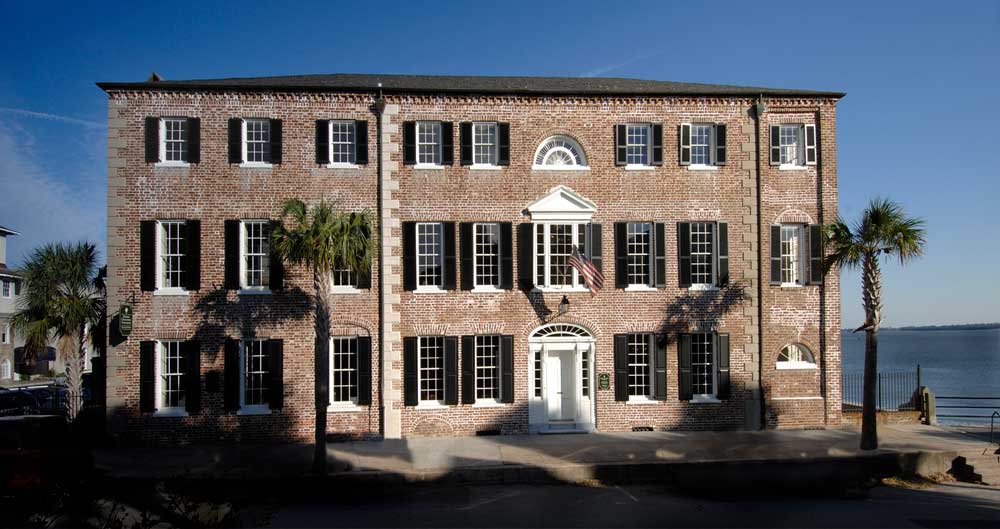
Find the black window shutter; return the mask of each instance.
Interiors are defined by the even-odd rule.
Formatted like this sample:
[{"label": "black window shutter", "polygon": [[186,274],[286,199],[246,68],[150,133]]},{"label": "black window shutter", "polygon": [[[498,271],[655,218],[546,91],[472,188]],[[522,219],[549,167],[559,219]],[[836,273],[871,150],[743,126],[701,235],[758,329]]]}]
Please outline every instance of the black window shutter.
[{"label": "black window shutter", "polygon": [[502,335],[500,338],[500,400],[504,403],[514,403],[514,366],[513,335]]},{"label": "black window shutter", "polygon": [[518,244],[518,264],[519,286],[521,290],[528,291],[534,289],[534,244],[533,223],[520,223],[518,230],[519,241]]},{"label": "black window shutter", "polygon": [[651,126],[652,138],[651,161],[651,165],[658,166],[663,166],[663,125],[659,123],[653,123]]},{"label": "black window shutter", "polygon": [[679,400],[684,401],[689,401],[693,398],[692,377],[692,336],[689,334],[678,334],[678,357],[679,385],[678,390]]},{"label": "black window shutter", "polygon": [[[284,263],[278,254],[271,248],[269,253],[268,260],[269,273],[268,286],[270,290],[280,290],[284,288],[284,276],[285,274]],[[268,244],[270,249],[270,234],[278,227],[279,221],[270,221],[268,225]]]},{"label": "black window shutter", "polygon": [[686,222],[678,222],[678,251],[679,273],[679,286],[683,288],[691,286],[690,253],[690,223]]},{"label": "black window shutter", "polygon": [[597,270],[603,272],[602,232],[601,224],[593,223],[588,225],[588,228],[590,232],[589,243],[588,256]]},{"label": "black window shutter", "polygon": [[402,248],[403,254],[402,258],[403,266],[403,285],[404,291],[412,291],[416,289],[416,248],[415,239],[416,223],[412,222],[402,222]]},{"label": "black window shutter", "polygon": [[140,221],[140,287],[141,291],[154,291],[156,288],[156,233],[157,225],[156,221],[150,220]]},{"label": "black window shutter", "polygon": [[184,244],[186,245],[185,260],[185,267],[184,271],[186,276],[185,285],[186,290],[195,291],[200,290],[201,266],[201,241],[200,220],[186,220],[185,227]]},{"label": "black window shutter", "polygon": [[770,283],[773,285],[781,285],[781,225],[772,225],[770,231]]},{"label": "black window shutter", "polygon": [[805,138],[805,161],[806,165],[816,165],[817,161],[817,140],[816,125],[812,124],[808,124],[804,126]]},{"label": "black window shutter", "polygon": [[691,125],[686,123],[679,125],[678,139],[679,151],[679,165],[690,165],[691,161]]},{"label": "black window shutter", "polygon": [[662,288],[666,287],[666,240],[665,229],[666,225],[663,223],[654,223],[654,279],[653,286],[657,288]]},{"label": "black window shutter", "polygon": [[628,401],[628,334],[618,334],[614,336],[614,371],[615,401]]},{"label": "black window shutter", "polygon": [[667,375],[666,340],[665,336],[650,335],[652,342],[650,349],[654,351],[653,363],[654,367],[654,380],[653,397],[657,400],[666,400],[667,388]]},{"label": "black window shutter", "polygon": [[770,127],[770,165],[780,165],[780,156],[781,152],[780,147],[780,127],[775,125]]},{"label": "black window shutter", "polygon": [[185,408],[188,413],[198,413],[201,409],[201,345],[199,340],[190,340],[181,343],[181,347],[185,365],[184,382],[185,380]]},{"label": "black window shutter", "polygon": [[242,124],[243,122],[241,118],[230,118],[228,121],[228,162],[231,164],[239,164],[243,162],[243,155]]},{"label": "black window shutter", "polygon": [[226,338],[224,346],[224,388],[223,386],[224,409],[228,411],[237,411],[240,407],[240,379],[242,369],[240,363],[240,355],[239,353],[240,341],[236,339]]},{"label": "black window shutter", "polygon": [[473,161],[472,128],[472,122],[462,122],[460,125],[460,162],[462,166],[472,165]]},{"label": "black window shutter", "polygon": [[372,401],[372,357],[371,336],[357,336],[357,342],[358,390],[357,405],[370,405]]},{"label": "black window shutter", "polygon": [[404,165],[416,165],[416,122],[412,121],[407,121],[403,123],[403,143]]},{"label": "black window shutter", "polygon": [[355,123],[355,163],[358,165],[364,165],[368,164],[368,122],[365,120],[357,120]]},{"label": "black window shutter", "polygon": [[144,134],[145,144],[145,163],[156,163],[160,161],[159,156],[159,127],[160,121],[158,117],[145,117],[145,124]]},{"label": "black window shutter", "polygon": [[445,395],[444,404],[449,405],[458,405],[458,340],[456,336],[446,336],[444,339],[444,364],[445,386]]},{"label": "black window shutter", "polygon": [[498,143],[498,156],[497,165],[504,166],[508,166],[510,163],[510,127],[509,123],[497,123]]},{"label": "black window shutter", "polygon": [[615,268],[616,288],[620,288],[625,289],[628,285],[627,248],[627,234],[628,222],[615,222]]},{"label": "black window shutter", "polygon": [[151,413],[155,411],[155,359],[156,341],[142,341],[140,344],[140,373],[139,402],[140,412],[147,413]]},{"label": "black window shutter", "polygon": [[442,288],[445,290],[456,290],[456,258],[455,235],[455,224],[452,222],[444,222],[442,225],[442,232],[444,240],[443,249],[443,284]]},{"label": "black window shutter", "polygon": [[727,133],[725,124],[717,124],[715,127],[716,152],[715,165],[727,165]]},{"label": "black window shutter", "polygon": [[717,393],[717,398],[722,399],[730,399],[731,391],[730,364],[730,339],[729,334],[717,334],[717,341],[718,360],[717,377],[718,382]]},{"label": "black window shutter", "polygon": [[273,164],[282,164],[282,120],[278,119],[270,119],[270,158],[269,162]]},{"label": "black window shutter", "polygon": [[454,159],[454,151],[453,126],[452,122],[441,122],[441,165],[453,165]]},{"label": "black window shutter", "polygon": [[729,268],[728,235],[728,223],[724,222],[718,222],[718,242],[716,255],[717,261],[717,286],[726,286],[729,282]]},{"label": "black window shutter", "polygon": [[418,367],[417,348],[417,337],[403,337],[403,344],[404,384],[404,405],[409,406],[416,406],[419,402],[419,397],[417,371]]},{"label": "black window shutter", "polygon": [[315,133],[315,152],[316,156],[315,161],[317,165],[325,165],[330,163],[329,138],[329,128],[330,124],[329,120],[316,120]]},{"label": "black window shutter", "polygon": [[367,290],[371,289],[372,270],[370,266],[368,269],[356,274],[355,288],[363,290]]},{"label": "black window shutter", "polygon": [[615,125],[615,166],[622,166],[627,164],[627,125]]},{"label": "black window shutter", "polygon": [[474,244],[473,223],[464,222],[459,225],[460,253],[460,262],[461,290],[472,290],[474,287],[474,271],[473,246]]},{"label": "black window shutter", "polygon": [[239,276],[240,264],[240,220],[228,219],[224,221],[224,288],[228,290],[236,290],[240,288],[240,280]]},{"label": "black window shutter", "polygon": [[[267,348],[268,365],[269,373],[268,404],[270,409],[282,409],[284,399],[283,376],[283,340],[279,339],[269,339],[266,344]],[[360,390],[360,376],[359,378],[359,392]]]},{"label": "black window shutter", "polygon": [[500,272],[500,289],[509,290],[513,288],[513,263],[512,240],[512,223],[508,222],[500,222],[500,257],[501,261]]},{"label": "black window shutter", "polygon": [[196,164],[200,163],[200,118],[188,118],[187,121],[188,147],[185,161],[189,163]]},{"label": "black window shutter", "polygon": [[823,284],[824,276],[824,250],[822,225],[809,225],[809,246],[810,250],[809,257],[809,267],[810,265],[809,280],[809,284]]},{"label": "black window shutter", "polygon": [[466,335],[461,337],[461,354],[462,356],[461,363],[462,404],[474,404],[476,399],[475,354],[475,336],[470,335]]}]

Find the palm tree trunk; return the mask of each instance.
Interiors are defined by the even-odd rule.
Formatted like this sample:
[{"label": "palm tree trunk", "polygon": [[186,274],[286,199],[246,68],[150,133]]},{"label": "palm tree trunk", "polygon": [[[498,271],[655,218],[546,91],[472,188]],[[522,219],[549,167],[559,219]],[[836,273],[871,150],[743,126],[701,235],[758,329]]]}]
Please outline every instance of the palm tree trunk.
[{"label": "palm tree trunk", "polygon": [[76,418],[82,406],[82,377],[86,352],[86,325],[81,325],[78,330],[76,341],[76,351],[67,354],[67,360],[65,373],[67,378],[67,396],[68,400],[66,403],[68,418],[72,421]]},{"label": "palm tree trunk", "polygon": [[877,353],[878,335],[881,319],[881,275],[877,255],[872,254],[865,257],[863,265],[863,298],[866,316],[865,328],[866,332],[865,353],[865,362],[863,386],[863,402],[861,440],[860,447],[863,451],[878,449],[876,395],[877,385]]},{"label": "palm tree trunk", "polygon": [[313,465],[313,471],[321,475],[325,475],[327,471],[326,435],[327,427],[327,409],[329,402],[329,356],[328,352],[330,331],[329,327],[330,317],[328,302],[328,284],[325,278],[325,274],[321,274],[319,270],[314,269],[313,276],[315,299],[314,315],[315,337],[314,349],[315,353],[315,447]]}]

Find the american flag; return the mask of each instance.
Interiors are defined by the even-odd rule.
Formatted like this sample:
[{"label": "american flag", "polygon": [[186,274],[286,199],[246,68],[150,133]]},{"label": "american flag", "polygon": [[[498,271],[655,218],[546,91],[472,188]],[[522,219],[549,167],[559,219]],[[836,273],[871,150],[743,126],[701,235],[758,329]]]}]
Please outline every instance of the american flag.
[{"label": "american flag", "polygon": [[576,246],[574,245],[572,253],[568,259],[567,263],[578,271],[593,296],[603,287],[604,279],[603,273],[597,268],[591,260],[581,254]]}]

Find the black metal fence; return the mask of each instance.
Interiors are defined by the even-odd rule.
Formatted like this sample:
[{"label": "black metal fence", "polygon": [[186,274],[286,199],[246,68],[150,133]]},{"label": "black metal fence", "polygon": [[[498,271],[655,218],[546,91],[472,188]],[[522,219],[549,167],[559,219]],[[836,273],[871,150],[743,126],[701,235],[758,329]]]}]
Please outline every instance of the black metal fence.
[{"label": "black metal fence", "polygon": [[[917,365],[914,371],[881,371],[877,373],[876,382],[876,409],[883,411],[917,411],[921,410],[919,389],[921,384],[921,366]],[[863,400],[864,376],[863,372],[851,372],[842,374],[842,406],[844,411],[861,411]]]},{"label": "black metal fence", "polygon": [[935,407],[937,411],[942,410],[946,413],[936,413],[937,418],[944,419],[948,422],[970,422],[974,423],[990,421],[992,431],[992,424],[1000,408],[1000,397],[972,396],[935,396],[936,403]]}]

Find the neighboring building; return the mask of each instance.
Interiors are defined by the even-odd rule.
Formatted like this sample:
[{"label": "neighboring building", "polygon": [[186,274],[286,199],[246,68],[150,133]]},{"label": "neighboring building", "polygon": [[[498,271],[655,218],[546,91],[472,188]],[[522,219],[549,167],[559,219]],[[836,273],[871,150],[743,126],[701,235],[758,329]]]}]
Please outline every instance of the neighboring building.
[{"label": "neighboring building", "polygon": [[[109,96],[108,280],[110,308],[135,297],[132,335],[112,342],[108,355],[108,405],[115,431],[148,441],[310,439],[314,422],[312,284],[307,269],[276,267],[267,250],[267,232],[285,199],[328,200],[345,210],[370,209],[380,221],[377,259],[370,274],[334,273],[331,317],[329,435],[353,438],[575,430],[812,428],[840,424],[839,275],[822,276],[818,226],[837,216],[836,105],[841,93],[616,79],[314,75],[289,77],[98,84]],[[604,271],[606,285],[595,296],[568,262],[575,246]]]},{"label": "neighboring building", "polygon": [[6,385],[16,380],[15,367],[14,348],[22,344],[15,337],[11,324],[11,319],[16,310],[17,299],[20,294],[21,286],[21,279],[18,273],[7,266],[7,236],[18,235],[20,233],[0,225],[0,386]]}]

